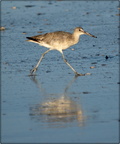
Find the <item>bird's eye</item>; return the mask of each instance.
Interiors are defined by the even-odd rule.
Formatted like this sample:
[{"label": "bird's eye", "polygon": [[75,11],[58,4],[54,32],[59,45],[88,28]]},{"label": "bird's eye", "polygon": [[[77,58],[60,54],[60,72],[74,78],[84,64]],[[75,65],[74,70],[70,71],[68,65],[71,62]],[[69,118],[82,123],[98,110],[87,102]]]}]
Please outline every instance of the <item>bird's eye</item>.
[{"label": "bird's eye", "polygon": [[81,28],[78,30],[83,32],[85,31]]}]

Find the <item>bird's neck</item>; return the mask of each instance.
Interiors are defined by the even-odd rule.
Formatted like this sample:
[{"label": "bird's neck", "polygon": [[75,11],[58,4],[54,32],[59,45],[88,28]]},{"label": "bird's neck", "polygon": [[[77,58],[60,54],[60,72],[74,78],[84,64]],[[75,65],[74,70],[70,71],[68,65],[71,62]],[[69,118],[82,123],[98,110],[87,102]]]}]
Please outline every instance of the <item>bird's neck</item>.
[{"label": "bird's neck", "polygon": [[77,44],[79,42],[80,36],[79,34],[74,33],[72,34],[74,38],[74,40]]}]

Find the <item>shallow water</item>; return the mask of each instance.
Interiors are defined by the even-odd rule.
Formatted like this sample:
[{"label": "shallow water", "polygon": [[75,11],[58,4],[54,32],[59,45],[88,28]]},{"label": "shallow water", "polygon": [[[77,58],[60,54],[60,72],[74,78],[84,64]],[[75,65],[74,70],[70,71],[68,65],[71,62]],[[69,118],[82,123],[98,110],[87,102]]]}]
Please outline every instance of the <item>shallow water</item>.
[{"label": "shallow water", "polygon": [[[1,13],[2,19],[1,26],[3,26],[7,29],[1,32],[1,106],[1,122],[2,126],[1,133],[1,139],[2,143],[41,143],[46,142],[51,143],[55,142],[92,143],[117,143],[119,140],[119,88],[119,47],[118,43],[119,33],[118,1],[75,1],[55,1],[51,2],[45,1],[2,1],[2,6]],[[37,62],[41,55],[46,49],[36,44],[26,42],[26,37],[54,31],[61,30],[72,32],[76,26],[82,26],[85,30],[98,37],[97,39],[87,36],[81,36],[81,42],[65,51],[64,52],[66,58],[77,71],[83,73],[91,73],[91,75],[74,78],[74,74],[68,66],[62,61],[61,54],[56,51],[52,51],[47,54],[43,60],[36,74],[36,77],[28,77],[29,71]]]}]

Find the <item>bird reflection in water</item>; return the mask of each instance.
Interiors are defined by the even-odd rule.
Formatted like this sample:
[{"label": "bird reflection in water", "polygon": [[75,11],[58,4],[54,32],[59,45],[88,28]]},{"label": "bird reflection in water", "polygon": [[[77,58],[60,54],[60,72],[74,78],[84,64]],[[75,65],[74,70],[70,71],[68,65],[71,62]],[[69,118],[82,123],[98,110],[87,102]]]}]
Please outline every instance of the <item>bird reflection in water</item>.
[{"label": "bird reflection in water", "polygon": [[[53,98],[42,103],[38,104],[37,104],[34,106],[30,107],[30,114],[31,118],[36,120],[39,121],[40,121],[44,124],[46,124],[47,123],[49,127],[66,127],[71,125],[73,121],[77,121],[78,126],[84,126],[85,122],[85,116],[83,115],[83,111],[80,105],[81,104],[79,104],[71,99],[68,95],[68,92],[67,92],[70,87],[75,81],[77,78],[78,77],[74,77],[65,88],[64,91],[65,92],[61,94],[60,98]],[[36,84],[39,89],[40,87],[40,91],[45,93],[45,90],[42,89],[41,85],[38,81],[35,76],[33,76],[29,78]],[[54,95],[56,95],[55,93]]]}]

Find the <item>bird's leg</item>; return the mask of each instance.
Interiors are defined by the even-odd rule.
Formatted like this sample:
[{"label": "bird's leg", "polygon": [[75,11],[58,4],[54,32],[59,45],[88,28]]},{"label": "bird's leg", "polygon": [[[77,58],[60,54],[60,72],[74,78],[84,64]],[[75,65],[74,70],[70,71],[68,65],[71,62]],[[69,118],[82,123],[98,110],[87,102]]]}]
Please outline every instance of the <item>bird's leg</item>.
[{"label": "bird's leg", "polygon": [[35,73],[37,69],[45,55],[47,53],[51,50],[50,49],[48,50],[47,51],[43,53],[35,67],[30,71],[31,75],[33,74],[34,71]]},{"label": "bird's leg", "polygon": [[63,52],[60,53],[62,53],[62,57],[65,63],[72,69],[75,74],[75,76],[85,76],[85,74],[81,74],[76,71],[67,61],[64,56]]}]

